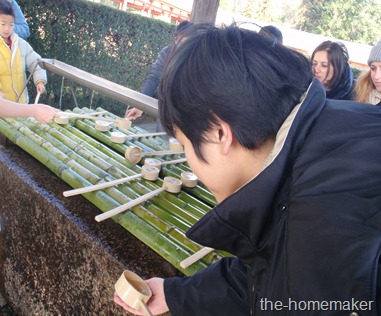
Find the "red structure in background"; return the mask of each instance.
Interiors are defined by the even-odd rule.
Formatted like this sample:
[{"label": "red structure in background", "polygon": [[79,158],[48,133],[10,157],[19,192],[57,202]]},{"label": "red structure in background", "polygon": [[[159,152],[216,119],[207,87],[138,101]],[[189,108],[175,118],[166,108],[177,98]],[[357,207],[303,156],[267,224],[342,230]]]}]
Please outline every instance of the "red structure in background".
[{"label": "red structure in background", "polygon": [[120,10],[124,10],[131,9],[143,12],[148,16],[153,16],[163,18],[167,18],[169,22],[177,24],[185,20],[190,20],[190,11],[175,5],[170,1],[141,0],[112,0],[118,4]]}]

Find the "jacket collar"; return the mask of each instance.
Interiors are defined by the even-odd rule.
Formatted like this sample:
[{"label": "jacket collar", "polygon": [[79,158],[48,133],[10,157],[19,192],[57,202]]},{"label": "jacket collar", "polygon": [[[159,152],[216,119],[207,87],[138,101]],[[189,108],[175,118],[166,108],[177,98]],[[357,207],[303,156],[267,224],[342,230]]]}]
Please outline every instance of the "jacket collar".
[{"label": "jacket collar", "polygon": [[274,149],[267,160],[267,164],[261,173],[210,211],[186,232],[187,237],[203,245],[217,249],[225,250],[243,259],[248,258],[254,253],[262,252],[261,246],[268,231],[269,224],[277,220],[278,215],[272,206],[281,184],[285,178],[290,176],[289,169],[297,155],[312,125],[323,109],[325,104],[325,90],[323,86],[318,80],[314,79],[309,88],[302,103],[297,105],[281,127],[277,135]]}]

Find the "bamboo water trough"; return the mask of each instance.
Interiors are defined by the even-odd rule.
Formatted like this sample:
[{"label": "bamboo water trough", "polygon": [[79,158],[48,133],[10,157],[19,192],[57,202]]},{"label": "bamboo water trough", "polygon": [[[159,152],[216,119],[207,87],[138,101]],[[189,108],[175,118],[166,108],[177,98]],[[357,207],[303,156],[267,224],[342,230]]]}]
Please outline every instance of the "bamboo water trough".
[{"label": "bamboo water trough", "polygon": [[[128,146],[138,146],[144,152],[164,150],[169,149],[168,140],[158,135],[147,137],[128,137],[128,135],[143,134],[148,132],[136,125],[127,130],[114,127],[113,129],[126,135],[125,143],[113,143],[110,138],[111,130],[104,132],[98,131],[95,127],[95,121],[79,117],[70,119],[68,124],[60,125],[52,121],[47,124],[43,124],[32,118],[8,119],[0,119],[0,132],[43,164],[74,189],[90,186],[140,174],[145,161],[144,157],[136,166],[123,157]],[[182,261],[204,248],[185,237],[185,232],[212,208],[216,203],[213,196],[200,182],[195,188],[183,187],[179,193],[174,194],[164,191],[149,200],[113,217],[114,220],[186,275],[191,275],[228,254],[221,251],[213,251],[185,269],[180,265]],[[158,180],[150,182],[143,178],[100,190],[86,193],[82,195],[102,212],[106,212],[141,196],[162,186],[164,177],[169,176],[180,178],[181,172],[191,172],[181,152],[173,155],[166,155],[155,158],[163,162]],[[53,60],[40,60],[39,64],[46,69],[125,103],[139,108],[157,117],[157,100],[85,72],[69,65]],[[81,114],[94,113],[94,109],[82,108],[75,108],[69,112]],[[106,119],[117,119],[115,115],[97,107],[96,112],[101,112]],[[165,163],[175,159],[181,161],[176,164]]]}]

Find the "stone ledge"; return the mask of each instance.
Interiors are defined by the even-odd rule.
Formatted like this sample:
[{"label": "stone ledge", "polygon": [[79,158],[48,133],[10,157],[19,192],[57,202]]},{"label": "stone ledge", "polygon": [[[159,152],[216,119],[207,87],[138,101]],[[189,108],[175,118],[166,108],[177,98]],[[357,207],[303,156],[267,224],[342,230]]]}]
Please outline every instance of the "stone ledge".
[{"label": "stone ledge", "polygon": [[124,269],[130,269],[145,278],[156,276],[167,277],[182,274],[161,257],[119,225],[110,219],[101,223],[96,222],[93,217],[100,212],[97,208],[81,196],[67,198],[63,197],[62,192],[71,188],[48,169],[28,154],[16,146],[4,147],[0,145],[0,185],[1,193],[0,216],[0,287],[5,297],[19,316],[42,315],[124,315],[128,314],[113,302],[114,284]]}]

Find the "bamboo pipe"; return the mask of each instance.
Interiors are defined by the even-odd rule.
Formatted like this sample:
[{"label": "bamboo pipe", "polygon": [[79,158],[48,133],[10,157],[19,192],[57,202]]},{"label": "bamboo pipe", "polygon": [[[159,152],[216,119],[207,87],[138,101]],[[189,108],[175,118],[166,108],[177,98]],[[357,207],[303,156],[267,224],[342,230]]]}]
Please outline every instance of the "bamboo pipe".
[{"label": "bamboo pipe", "polygon": [[66,197],[68,197],[85,193],[103,189],[121,184],[135,179],[142,178],[152,181],[157,181],[159,174],[159,169],[155,167],[150,167],[142,166],[141,174],[137,174],[132,176],[126,177],[103,183],[82,188],[72,190],[64,191],[63,194]]},{"label": "bamboo pipe", "polygon": [[[186,259],[180,262],[180,266],[184,269],[188,267],[192,264],[201,259],[215,249],[208,247],[204,247]],[[195,180],[197,184],[197,178],[193,173],[189,172],[182,172],[181,175],[181,179],[186,183],[187,183],[186,187],[192,187],[194,183]]]}]

